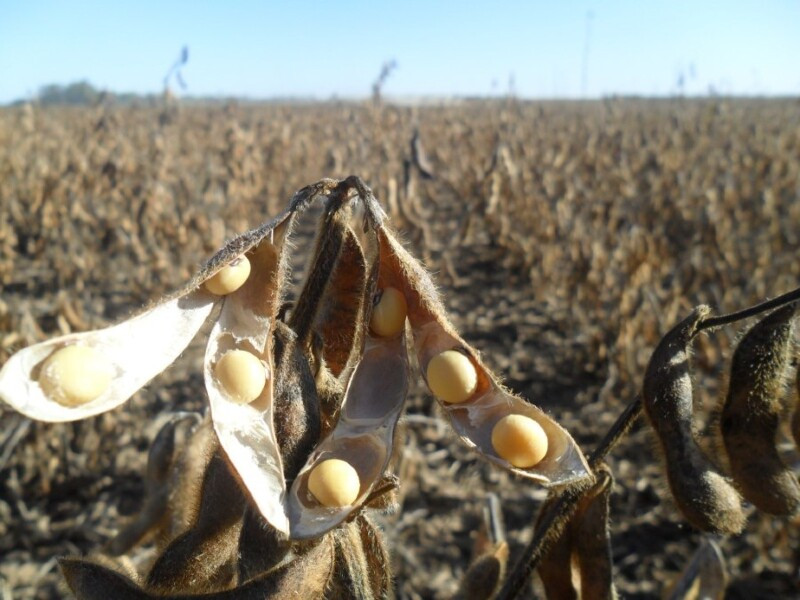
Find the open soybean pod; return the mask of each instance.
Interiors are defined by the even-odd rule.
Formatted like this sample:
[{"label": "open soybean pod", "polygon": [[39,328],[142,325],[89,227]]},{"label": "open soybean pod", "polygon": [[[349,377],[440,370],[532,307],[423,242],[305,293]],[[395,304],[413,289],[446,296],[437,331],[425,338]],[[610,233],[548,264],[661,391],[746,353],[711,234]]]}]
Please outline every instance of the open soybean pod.
[{"label": "open soybean pod", "polygon": [[204,361],[204,374],[214,429],[225,452],[259,510],[266,520],[279,531],[288,533],[288,522],[283,507],[285,484],[281,457],[273,423],[273,393],[274,387],[273,336],[277,313],[281,302],[280,291],[286,268],[285,246],[291,229],[294,213],[290,212],[266,230],[259,232],[258,240],[248,246],[243,255],[249,261],[253,275],[239,287],[225,296],[219,316],[210,333]]},{"label": "open soybean pod", "polygon": [[537,407],[514,395],[500,385],[495,376],[481,361],[477,352],[461,338],[449,321],[430,276],[385,227],[379,226],[377,230],[380,245],[381,279],[379,287],[399,289],[405,302],[418,362],[427,384],[449,417],[454,428],[463,441],[493,463],[546,486],[567,484],[588,477],[588,467],[584,456],[568,432]]},{"label": "open soybean pod", "polygon": [[[370,325],[373,308],[371,303],[365,303],[360,336],[363,346],[360,359],[353,372],[347,385],[338,420],[333,431],[319,443],[294,481],[288,497],[288,508],[292,538],[297,539],[316,537],[338,525],[365,502],[388,466],[392,453],[395,429],[407,395],[409,371],[404,328],[377,332]],[[366,289],[370,297],[375,288],[376,272],[380,263],[377,258],[372,260],[372,269]],[[386,275],[380,270],[377,275],[378,286]]]},{"label": "open soybean pod", "polygon": [[697,330],[697,324],[709,314],[710,309],[702,304],[663,337],[650,358],[644,379],[642,396],[646,415],[657,436],[664,460],[669,487],[677,507],[689,522],[702,531],[724,534],[735,534],[741,532],[746,520],[742,510],[740,496],[729,482],[712,465],[697,445],[692,431],[693,411],[693,392],[690,372],[688,347]]},{"label": "open soybean pod", "polygon": [[33,419],[48,422],[62,422],[83,419],[111,410],[128,400],[134,393],[171,364],[190,342],[214,308],[218,298],[204,289],[193,287],[119,324],[100,330],[70,334],[27,347],[13,355],[0,370],[0,398],[19,412]]},{"label": "open soybean pod", "polygon": [[721,415],[721,430],[734,481],[744,497],[762,511],[775,515],[792,515],[800,508],[800,486],[794,472],[782,461],[776,446],[776,438],[782,416],[788,412],[788,406],[784,399],[784,382],[793,348],[794,322],[797,304],[790,304],[771,313],[753,326],[741,340],[733,356],[728,394]]}]

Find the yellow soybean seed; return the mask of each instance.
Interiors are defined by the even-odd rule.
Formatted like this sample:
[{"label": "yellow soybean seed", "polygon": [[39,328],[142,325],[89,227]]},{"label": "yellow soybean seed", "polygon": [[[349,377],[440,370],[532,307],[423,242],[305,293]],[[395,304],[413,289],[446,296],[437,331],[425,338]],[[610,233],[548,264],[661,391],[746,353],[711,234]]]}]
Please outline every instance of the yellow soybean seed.
[{"label": "yellow soybean seed", "polygon": [[495,424],[492,431],[492,445],[499,456],[518,468],[529,468],[539,463],[547,455],[548,445],[548,439],[544,430],[535,420],[523,415],[513,414],[504,417]]},{"label": "yellow soybean seed", "polygon": [[392,287],[388,287],[383,289],[378,302],[373,309],[370,324],[370,329],[376,334],[383,337],[387,337],[395,335],[404,330],[407,313],[407,303],[405,297],[402,292]]},{"label": "yellow soybean seed", "polygon": [[232,401],[238,403],[247,404],[259,397],[266,383],[266,372],[263,363],[252,353],[242,350],[231,350],[221,357],[215,368],[215,373],[220,383]]},{"label": "yellow soybean seed", "polygon": [[246,256],[242,255],[223,268],[205,282],[206,289],[216,295],[227,295],[239,289],[245,282],[249,276],[251,269],[250,262]]},{"label": "yellow soybean seed", "polygon": [[456,350],[447,350],[433,357],[428,364],[426,373],[429,387],[435,396],[447,403],[462,403],[471,397],[477,386],[477,373],[475,367],[466,355]]},{"label": "yellow soybean seed", "polygon": [[320,504],[327,507],[340,507],[350,505],[357,499],[360,491],[360,482],[357,471],[346,461],[339,459],[327,459],[315,466],[308,477],[308,489]]},{"label": "yellow soybean seed", "polygon": [[59,349],[48,358],[42,368],[39,382],[46,394],[60,404],[67,406],[78,406],[93,401],[102,395],[109,387],[113,373],[112,364],[97,350],[90,347],[73,345]]}]

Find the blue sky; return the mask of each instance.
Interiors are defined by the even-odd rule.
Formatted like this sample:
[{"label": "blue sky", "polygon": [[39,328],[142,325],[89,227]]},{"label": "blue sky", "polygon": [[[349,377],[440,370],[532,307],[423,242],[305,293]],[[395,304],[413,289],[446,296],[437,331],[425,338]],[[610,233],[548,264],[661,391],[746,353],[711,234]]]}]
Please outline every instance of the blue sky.
[{"label": "blue sky", "polygon": [[383,61],[394,58],[399,65],[384,87],[386,95],[485,95],[506,93],[512,73],[517,94],[526,97],[596,97],[614,93],[656,95],[675,93],[682,73],[686,93],[706,93],[711,85],[723,94],[800,95],[800,4],[797,0],[759,1],[532,1],[512,0],[443,2],[408,0],[398,3],[355,1],[236,2],[102,1],[73,2],[0,0],[0,103],[31,96],[44,84],[88,80],[96,86],[115,91],[160,92],[163,76],[186,44],[191,56],[182,73],[191,95],[312,96],[317,98],[367,96]]}]

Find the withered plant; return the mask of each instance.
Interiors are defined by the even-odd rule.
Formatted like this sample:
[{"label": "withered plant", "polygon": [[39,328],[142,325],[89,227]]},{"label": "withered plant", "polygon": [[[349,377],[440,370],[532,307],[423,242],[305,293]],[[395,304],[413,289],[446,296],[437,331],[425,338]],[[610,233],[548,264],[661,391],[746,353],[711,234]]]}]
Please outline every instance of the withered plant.
[{"label": "withered plant", "polygon": [[[398,428],[414,364],[460,439],[487,461],[552,492],[539,515],[530,544],[506,573],[508,554],[496,502],[490,503],[485,526],[457,596],[467,598],[512,598],[522,593],[532,572],[539,568],[548,598],[615,598],[608,518],[614,477],[604,459],[644,411],[655,432],[675,506],[696,529],[715,534],[739,533],[747,521],[740,494],[766,513],[793,515],[800,501],[796,479],[776,449],[778,424],[788,413],[782,394],[793,348],[793,325],[800,289],[737,313],[713,317],[708,307],[700,306],[662,338],[649,361],[640,395],[626,409],[587,460],[569,433],[540,408],[509,391],[453,326],[429,273],[400,243],[370,189],[357,176],[341,180],[323,180],[299,190],[279,217],[231,241],[180,291],[114,327],[67,335],[29,347],[13,355],[0,370],[0,398],[31,419],[53,422],[83,419],[115,408],[173,362],[209,318],[213,320],[202,367],[210,409],[189,428],[183,414],[166,422],[151,446],[147,471],[147,495],[141,512],[96,556],[60,560],[68,588],[79,598],[382,598],[392,596],[391,555],[368,512],[391,510],[400,485],[395,462],[402,447]],[[740,341],[734,357],[728,397],[721,411],[720,436],[730,464],[709,455],[696,443],[689,346],[702,332],[774,309]],[[287,302],[289,259],[295,218],[315,202],[325,203],[316,244],[303,287],[295,302]],[[724,579],[724,566],[701,582],[700,567],[689,567],[677,590]],[[157,556],[137,566],[125,556],[147,539],[155,540]]]}]

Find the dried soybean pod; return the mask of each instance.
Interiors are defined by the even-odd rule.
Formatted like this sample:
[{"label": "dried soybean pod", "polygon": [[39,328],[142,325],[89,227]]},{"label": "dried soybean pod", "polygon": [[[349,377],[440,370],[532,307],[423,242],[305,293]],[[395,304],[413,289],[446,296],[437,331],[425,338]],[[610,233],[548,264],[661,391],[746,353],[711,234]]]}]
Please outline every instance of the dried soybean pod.
[{"label": "dried soybean pod", "polygon": [[105,600],[112,598],[119,600],[146,600],[157,597],[146,592],[134,581],[125,575],[109,567],[90,560],[69,557],[59,559],[59,567],[70,590],[78,600]]},{"label": "dried soybean pod", "polygon": [[382,531],[362,512],[356,517],[355,522],[359,530],[362,546],[365,552],[372,593],[377,598],[389,598],[392,594],[392,581],[391,560],[383,538]]},{"label": "dried soybean pod", "polygon": [[597,482],[581,501],[571,527],[573,531],[572,538],[579,568],[581,597],[586,599],[613,600],[618,597],[613,583],[613,574],[612,555],[609,532],[609,504],[613,480],[611,472],[605,464],[596,470]]},{"label": "dried soybean pod", "polygon": [[[568,521],[564,527],[560,536],[552,541],[547,551],[543,556],[537,569],[538,574],[544,587],[546,598],[550,600],[576,600],[579,596],[573,582],[573,550],[572,529]],[[552,496],[540,507],[538,522],[546,514],[554,502],[556,497]]]},{"label": "dried soybean pod", "polygon": [[[303,208],[331,183],[324,181],[299,191],[293,199],[290,208],[275,219],[232,240],[212,257],[193,279],[182,289],[121,323],[104,329],[67,335],[33,345],[14,354],[0,369],[0,398],[19,412],[35,420],[54,422],[79,420],[105,412],[122,404],[140,388],[170,365],[186,347],[216,307],[229,299],[212,294],[203,285],[238,257],[243,256],[272,236],[277,227],[289,220],[296,211]],[[46,362],[58,352],[71,347],[84,347],[101,356],[103,365],[110,367],[110,379],[105,386],[105,368],[99,369],[90,361],[84,369],[100,379],[88,390],[67,388],[59,390],[42,370]],[[74,356],[74,349],[68,361],[80,364],[81,357]]]},{"label": "dried soybean pod", "polygon": [[[279,395],[277,373],[284,363],[293,363],[294,350],[287,336],[280,338],[276,316],[282,301],[281,295],[287,268],[286,247],[294,219],[294,213],[289,213],[253,245],[246,252],[252,268],[251,275],[243,285],[223,298],[222,308],[209,336],[204,362],[204,373],[214,429],[221,445],[252,499],[266,520],[280,531],[289,532],[281,500],[285,490],[283,463],[273,420],[277,412],[274,401]],[[263,363],[267,381],[256,400],[244,404],[231,397],[217,377],[216,365],[230,350],[245,350]],[[278,350],[285,350],[280,358],[276,356]]]},{"label": "dried soybean pod", "polygon": [[236,545],[246,504],[245,496],[240,489],[240,485],[223,453],[218,449],[212,457],[205,472],[200,493],[200,503],[196,518],[188,531],[180,535],[168,544],[151,568],[146,579],[145,589],[153,592],[168,593],[214,591],[213,587],[217,585],[225,586],[233,573],[227,572],[236,554]]},{"label": "dried soybean pod", "polygon": [[[357,598],[361,600],[369,600],[389,597],[391,590],[386,584],[391,581],[385,576],[389,573],[376,573],[372,571],[376,566],[375,556],[368,552],[368,546],[363,545],[364,521],[358,521],[364,518],[360,515],[356,519],[339,528],[331,534],[334,538],[335,552],[334,572],[329,590],[330,598]],[[384,549],[380,557],[386,557]]]},{"label": "dried soybean pod", "polygon": [[796,397],[795,411],[792,416],[791,425],[791,430],[793,438],[798,449],[800,449],[800,366],[798,366],[796,373],[795,389]]},{"label": "dried soybean pod", "polygon": [[[613,478],[607,466],[603,464],[596,471],[596,482],[583,495],[560,536],[555,539],[538,567],[537,571],[544,586],[548,600],[573,600],[580,598],[604,600],[617,598],[612,576],[612,558],[608,526],[609,501]],[[550,499],[540,510],[540,518],[547,512],[554,499]]]},{"label": "dried soybean pod", "polygon": [[[378,285],[381,289],[391,287],[402,292],[406,301],[408,321],[411,327],[417,359],[429,388],[439,400],[461,440],[496,465],[547,486],[564,485],[588,478],[588,466],[581,451],[568,432],[536,406],[512,394],[499,383],[497,377],[483,364],[477,352],[463,340],[449,321],[432,279],[419,262],[406,251],[386,226],[377,225],[381,265]],[[526,456],[536,456],[536,460],[515,465],[496,448],[492,441],[493,428],[510,414],[534,421],[544,434],[528,442],[539,445],[543,452],[520,452]]]},{"label": "dried soybean pod", "polygon": [[463,577],[460,587],[453,600],[489,600],[494,597],[504,576],[509,550],[506,542],[501,542],[492,550],[481,555],[471,563]]},{"label": "dried soybean pod", "polygon": [[189,343],[218,303],[218,298],[201,288],[188,289],[121,323],[101,330],[70,334],[30,346],[14,354],[0,369],[0,398],[17,411],[35,420],[51,422],[73,421],[96,415],[116,407],[128,400],[139,388],[168,367]]},{"label": "dried soybean pod", "polygon": [[790,304],[771,313],[752,327],[742,339],[733,355],[728,393],[721,415],[721,430],[734,481],[744,497],[762,511],[775,515],[792,515],[800,508],[800,486],[794,473],[783,462],[776,447],[776,438],[781,418],[789,410],[783,399],[783,388],[793,343],[793,322],[798,305]]},{"label": "dried soybean pod", "polygon": [[[405,401],[408,387],[408,357],[404,334],[388,337],[374,335],[367,330],[372,303],[364,302],[362,315],[358,320],[361,330],[358,334],[360,359],[349,378],[336,427],[316,446],[292,485],[287,500],[292,539],[303,539],[316,537],[338,525],[372,498],[372,493],[381,482],[391,459],[397,423]],[[311,491],[309,484],[311,475],[318,465],[330,459],[342,460],[355,470],[358,478],[358,490],[354,500],[342,506],[325,506]],[[379,260],[372,260],[365,292],[371,297],[378,277]]]},{"label": "dried soybean pod", "polygon": [[735,534],[741,531],[746,520],[742,510],[739,494],[723,476],[714,469],[697,445],[692,432],[693,396],[690,372],[688,346],[697,331],[696,326],[711,310],[702,304],[663,337],[650,358],[644,379],[642,396],[646,415],[657,436],[663,454],[668,483],[674,500],[679,510],[690,523],[702,531],[724,534]]},{"label": "dried soybean pod", "polygon": [[146,591],[130,578],[110,568],[92,561],[73,558],[60,559],[59,564],[70,589],[80,600],[147,600],[167,597],[176,600],[188,600],[199,597],[208,600],[261,600],[268,598],[275,600],[289,600],[297,598],[322,598],[330,583],[333,573],[333,545],[332,536],[327,536],[287,562],[251,580],[232,589],[221,591],[206,590],[198,595],[179,594],[166,596]]}]

